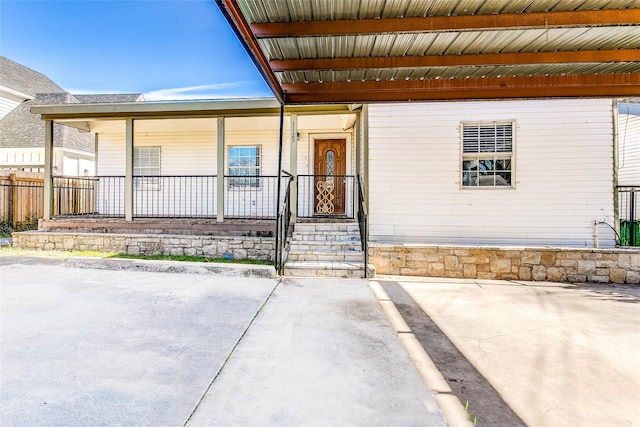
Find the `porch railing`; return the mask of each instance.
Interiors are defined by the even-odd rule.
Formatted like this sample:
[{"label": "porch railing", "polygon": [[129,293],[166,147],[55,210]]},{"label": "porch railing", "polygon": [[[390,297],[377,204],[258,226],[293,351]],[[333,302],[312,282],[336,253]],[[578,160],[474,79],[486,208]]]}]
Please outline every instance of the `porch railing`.
[{"label": "porch railing", "polygon": [[124,176],[69,177],[65,176],[54,176],[53,181],[53,216],[95,216],[124,217],[125,213],[124,206]]},{"label": "porch railing", "polygon": [[364,188],[359,174],[357,177],[357,190],[358,210],[357,214],[360,233],[362,250],[364,255],[364,277],[368,278],[368,244],[367,240],[368,232],[368,215],[364,193]]},{"label": "porch railing", "polygon": [[324,217],[354,219],[356,199],[356,177],[352,175],[298,175],[297,180],[297,203],[296,212],[298,218]]},{"label": "porch railing", "polygon": [[620,221],[620,242],[621,246],[640,246],[640,185],[635,185],[631,186],[617,186],[618,196],[618,210]]},{"label": "porch railing", "polygon": [[[134,203],[133,216],[140,218],[217,218],[217,175],[164,176],[137,176],[133,178]],[[96,216],[118,218],[125,217],[125,176],[68,177],[56,175],[53,179],[54,193],[54,216]],[[276,200],[277,184],[278,176],[262,176],[248,177],[224,176],[224,218],[243,219],[276,219],[278,204]],[[289,176],[282,179],[290,180]]]},{"label": "porch railing", "polygon": [[225,186],[225,208],[224,215],[228,218],[253,219],[269,219],[276,218],[277,214],[278,206],[276,202],[277,184],[278,176],[224,176]]},{"label": "porch railing", "polygon": [[42,218],[43,214],[43,197],[44,191],[43,180],[40,178],[32,178],[18,177],[14,174],[7,176],[0,176],[0,235],[14,231],[36,230],[38,225],[38,219]]},{"label": "porch railing", "polygon": [[285,174],[286,184],[282,188],[283,190],[280,196],[281,202],[277,217],[275,251],[275,268],[278,274],[283,274],[286,255],[286,246],[288,241],[291,216],[291,193],[290,189],[293,176],[288,173],[283,171]]}]

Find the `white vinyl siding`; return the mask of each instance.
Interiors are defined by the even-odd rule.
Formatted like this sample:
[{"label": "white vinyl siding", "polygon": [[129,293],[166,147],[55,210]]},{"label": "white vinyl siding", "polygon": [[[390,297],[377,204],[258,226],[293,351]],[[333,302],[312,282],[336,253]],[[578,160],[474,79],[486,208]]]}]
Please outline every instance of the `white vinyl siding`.
[{"label": "white vinyl siding", "polygon": [[619,185],[640,185],[640,116],[623,114],[618,115],[618,150],[619,160],[618,165],[619,169],[618,180]]},{"label": "white vinyl siding", "polygon": [[[369,106],[369,196],[370,236],[373,241],[455,244],[479,244],[593,246],[594,220],[605,221],[613,225],[613,146],[612,103],[608,99],[574,99],[568,100],[549,100],[376,104]],[[494,122],[515,122],[514,134],[518,136],[514,154],[515,190],[505,192],[503,188],[486,188],[481,191],[470,191],[461,187],[460,160],[461,156],[460,125],[465,122]],[[614,245],[614,237],[602,227],[599,242],[601,246]]]},{"label": "white vinyl siding", "polygon": [[19,101],[0,96],[0,120],[4,117],[21,103],[21,101]]}]

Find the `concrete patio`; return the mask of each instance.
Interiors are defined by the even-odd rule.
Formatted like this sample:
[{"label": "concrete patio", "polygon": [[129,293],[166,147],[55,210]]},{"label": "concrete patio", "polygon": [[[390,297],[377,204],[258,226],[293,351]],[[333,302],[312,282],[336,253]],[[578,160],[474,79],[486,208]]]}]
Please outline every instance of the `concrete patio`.
[{"label": "concrete patio", "polygon": [[325,281],[289,279],[281,283],[276,280],[224,276],[65,268],[59,260],[10,257],[0,257],[1,329],[0,423],[3,427],[26,426],[146,425],[151,426],[248,425],[302,426],[307,425],[383,425],[440,426],[447,425],[432,393],[423,383],[364,281],[336,280]]}]

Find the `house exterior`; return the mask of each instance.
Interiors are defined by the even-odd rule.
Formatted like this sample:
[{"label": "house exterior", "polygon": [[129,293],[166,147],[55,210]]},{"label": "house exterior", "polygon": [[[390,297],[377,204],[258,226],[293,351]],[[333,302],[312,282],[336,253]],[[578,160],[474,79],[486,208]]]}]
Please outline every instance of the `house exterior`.
[{"label": "house exterior", "polygon": [[618,141],[618,162],[617,169],[618,185],[625,186],[638,186],[640,182],[640,99],[624,99],[618,105],[618,120],[617,125]]},{"label": "house exterior", "polygon": [[[546,280],[639,282],[637,254],[617,249],[621,223],[616,188],[616,171],[622,161],[620,123],[635,122],[635,115],[619,115],[620,101],[604,98],[435,102],[329,106],[306,106],[284,111],[280,129],[277,104],[272,100],[227,101],[153,104],[74,104],[34,107],[47,121],[87,127],[97,136],[97,175],[85,179],[52,175],[54,184],[52,219],[41,223],[41,231],[101,231],[146,234],[215,235],[234,235],[212,231],[222,224],[248,238],[257,238],[266,251],[237,252],[268,259],[273,251],[274,223],[286,194],[291,197],[290,211],[294,223],[322,220],[355,221],[363,208],[356,202],[361,187],[366,201],[368,258],[379,273]],[[194,250],[183,236],[169,249],[163,249],[160,237],[150,247],[136,242],[134,251],[157,251],[184,253]],[[87,193],[85,211],[64,212],[60,200],[70,190]],[[624,266],[605,274],[591,258],[607,252]],[[323,210],[320,183],[331,181],[329,211]],[[625,157],[633,153],[637,144],[626,137]],[[281,169],[281,196],[277,198],[279,161]],[[231,244],[225,240],[223,253]],[[511,254],[505,265],[505,252]]]},{"label": "house exterior", "polygon": [[370,105],[368,130],[370,238],[374,241],[441,244],[581,247],[612,247],[616,245],[614,233],[606,226],[594,226],[595,221],[615,226],[614,199],[614,125],[616,104],[610,99],[586,99],[522,100],[388,104]]},{"label": "house exterior", "polygon": [[[234,220],[275,221],[273,256],[279,265],[290,224],[295,226],[288,255],[306,264],[308,274],[335,273],[335,264],[320,263],[334,252],[346,261],[358,237],[350,225],[332,222],[356,221],[365,261],[357,266],[373,265],[378,273],[500,279],[640,283],[640,255],[637,250],[620,249],[626,227],[633,231],[635,200],[624,206],[620,179],[634,181],[634,137],[625,132],[621,154],[621,116],[633,129],[635,115],[620,109],[640,95],[639,52],[640,11],[633,0],[603,4],[495,1],[478,6],[440,0],[423,3],[406,0],[365,4],[282,1],[276,9],[266,0],[220,0],[218,6],[272,90],[276,100],[102,106],[78,105],[32,107],[45,120],[45,152],[52,151],[54,122],[97,131],[100,174],[86,184],[53,175],[49,166],[42,231],[63,230],[56,218],[70,215],[60,210],[62,193],[90,194],[88,205],[72,214],[94,216],[94,229],[145,230],[144,240],[128,236],[116,244],[109,234],[99,238],[128,251],[219,253],[232,245],[184,241],[179,238],[148,240],[153,230],[177,231],[176,219],[193,217],[228,225]],[[67,231],[93,229],[87,222],[64,221]],[[58,237],[54,246],[75,247],[79,237]],[[306,124],[307,116],[322,116],[322,123]],[[194,232],[201,224],[192,221],[182,232]],[[257,230],[260,224],[253,222],[242,231]],[[633,197],[636,183],[623,190]]]},{"label": "house exterior", "polygon": [[618,206],[618,212],[620,227],[620,240],[623,245],[640,246],[640,221],[638,221],[639,212],[640,170],[640,99],[625,99],[618,103],[618,120],[616,130],[618,137],[617,154],[618,161],[616,167],[617,174]]}]

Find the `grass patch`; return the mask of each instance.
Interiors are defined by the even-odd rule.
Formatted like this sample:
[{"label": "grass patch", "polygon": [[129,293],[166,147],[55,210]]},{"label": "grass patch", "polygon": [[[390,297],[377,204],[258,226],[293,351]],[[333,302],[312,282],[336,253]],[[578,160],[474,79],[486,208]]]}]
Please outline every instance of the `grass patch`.
[{"label": "grass patch", "polygon": [[241,264],[264,265],[273,265],[272,261],[249,259],[235,259],[219,258],[199,256],[179,255],[139,255],[117,254],[107,256],[110,258],[123,258],[128,259],[151,260],[183,261],[190,262],[219,263],[232,263]]},{"label": "grass patch", "polygon": [[184,255],[180,256],[170,255],[130,255],[121,253],[93,251],[77,251],[73,250],[67,251],[28,249],[14,248],[10,246],[0,247],[0,256],[24,256],[49,257],[63,259],[74,257],[120,258],[127,259],[150,260],[184,261],[191,262],[218,263],[230,263],[260,265],[273,265],[272,261],[248,259],[232,259],[197,256],[190,256]]}]

